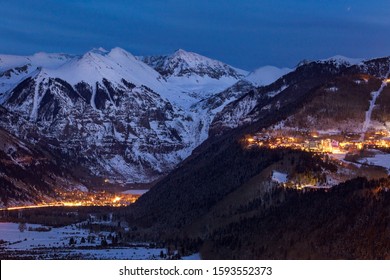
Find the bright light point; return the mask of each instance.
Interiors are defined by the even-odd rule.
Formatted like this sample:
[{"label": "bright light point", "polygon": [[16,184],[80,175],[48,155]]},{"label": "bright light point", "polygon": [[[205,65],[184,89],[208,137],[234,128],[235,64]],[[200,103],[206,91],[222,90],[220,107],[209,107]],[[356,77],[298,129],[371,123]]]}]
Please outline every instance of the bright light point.
[{"label": "bright light point", "polygon": [[113,199],[113,203],[119,202],[121,199],[122,198],[117,196]]},{"label": "bright light point", "polygon": [[63,205],[64,206],[72,207],[73,206],[82,206],[82,203],[80,202],[64,202]]}]

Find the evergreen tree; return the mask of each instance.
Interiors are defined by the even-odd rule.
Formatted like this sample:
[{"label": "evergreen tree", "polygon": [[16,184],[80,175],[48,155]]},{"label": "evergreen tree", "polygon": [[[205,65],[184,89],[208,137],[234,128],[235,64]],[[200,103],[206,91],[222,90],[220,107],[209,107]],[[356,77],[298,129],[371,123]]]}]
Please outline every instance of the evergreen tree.
[{"label": "evergreen tree", "polygon": [[26,223],[25,222],[21,222],[20,224],[19,222],[18,228],[20,232],[24,232],[27,228]]}]

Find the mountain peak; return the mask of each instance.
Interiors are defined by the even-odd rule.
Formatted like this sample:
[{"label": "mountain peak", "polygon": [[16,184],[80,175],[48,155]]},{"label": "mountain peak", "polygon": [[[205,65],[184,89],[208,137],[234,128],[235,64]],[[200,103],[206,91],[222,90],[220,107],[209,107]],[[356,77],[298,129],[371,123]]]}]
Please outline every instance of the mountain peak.
[{"label": "mountain peak", "polygon": [[199,77],[208,77],[215,80],[218,80],[223,77],[238,80],[246,75],[246,71],[235,68],[217,60],[212,59],[196,53],[187,51],[182,49],[178,49],[173,54],[165,56],[158,56],[142,57],[142,60],[146,63],[151,66],[166,78],[173,77],[188,77],[192,76]]},{"label": "mountain peak", "polygon": [[178,49],[174,52],[174,55],[181,55],[189,53],[185,50],[180,48]]},{"label": "mountain peak", "polygon": [[92,53],[95,54],[105,55],[109,53],[107,50],[102,47],[98,47],[100,48],[94,48],[87,52],[86,54]]},{"label": "mountain peak", "polygon": [[116,48],[112,48],[108,54],[110,57],[117,58],[122,58],[126,59],[137,60],[134,56],[134,55],[127,51],[119,47],[114,47]]},{"label": "mountain peak", "polygon": [[332,62],[338,64],[355,65],[359,64],[363,62],[363,59],[359,58],[351,58],[340,55],[336,55],[331,57],[330,58],[318,60],[321,62]]},{"label": "mountain peak", "polygon": [[268,85],[274,82],[281,77],[292,71],[293,71],[293,69],[287,68],[279,68],[272,66],[264,66],[262,67],[257,69],[251,72],[245,79],[246,80],[257,86],[263,86]]},{"label": "mountain peak", "polygon": [[171,60],[181,59],[182,60],[189,64],[188,66],[192,66],[207,65],[213,66],[218,65],[218,66],[223,65],[225,66],[226,64],[222,62],[206,57],[196,53],[187,51],[182,49],[179,49],[176,51],[170,56]]}]

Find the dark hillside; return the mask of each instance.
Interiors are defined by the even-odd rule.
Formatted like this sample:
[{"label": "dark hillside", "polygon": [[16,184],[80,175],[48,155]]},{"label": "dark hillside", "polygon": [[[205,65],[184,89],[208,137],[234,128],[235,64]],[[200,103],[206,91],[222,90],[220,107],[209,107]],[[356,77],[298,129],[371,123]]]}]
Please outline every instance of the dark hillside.
[{"label": "dark hillside", "polygon": [[202,250],[202,256],[207,259],[366,259],[390,259],[390,191],[390,180],[386,179],[379,181],[368,181],[362,178],[358,178],[335,187],[329,191],[311,191],[304,193],[292,190],[278,190],[284,192],[285,202],[259,215],[230,224],[213,232],[205,243]]}]

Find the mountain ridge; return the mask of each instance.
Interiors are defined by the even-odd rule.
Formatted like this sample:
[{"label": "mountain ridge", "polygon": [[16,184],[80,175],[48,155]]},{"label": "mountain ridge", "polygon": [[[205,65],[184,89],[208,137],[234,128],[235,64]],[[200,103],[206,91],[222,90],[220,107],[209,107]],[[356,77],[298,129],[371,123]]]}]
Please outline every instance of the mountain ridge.
[{"label": "mountain ridge", "polygon": [[[363,72],[367,74],[384,75],[383,59],[368,60],[353,64],[348,59],[337,57],[322,61],[307,62],[294,69],[271,69],[275,72],[261,83],[247,80],[244,72],[223,63],[192,53],[180,50],[170,56],[159,57],[161,65],[177,67],[177,71],[165,76],[144,62],[145,58],[138,58],[120,48],[115,48],[109,51],[102,49],[94,49],[81,56],[42,53],[25,58],[17,57],[16,62],[11,63],[12,57],[7,57],[8,63],[0,63],[0,103],[9,111],[25,119],[26,127],[17,126],[18,121],[0,123],[1,127],[25,141],[31,141],[27,135],[31,135],[30,123],[35,127],[33,144],[40,141],[53,143],[47,147],[51,152],[60,153],[75,167],[86,171],[89,175],[81,180],[88,183],[92,177],[96,186],[104,186],[104,180],[110,176],[114,184],[123,185],[134,183],[149,183],[165,176],[183,162],[204,141],[210,137],[219,137],[229,130],[250,125],[293,104],[301,104],[305,98],[307,103],[316,95],[309,92],[324,83],[345,72],[350,74]],[[207,71],[214,65],[218,74],[212,71],[206,76]],[[39,57],[43,61],[41,66],[37,62]],[[200,65],[200,69],[189,70]],[[34,62],[29,66],[26,61]],[[387,109],[381,105],[381,111]],[[373,117],[378,113],[374,110]]]}]

